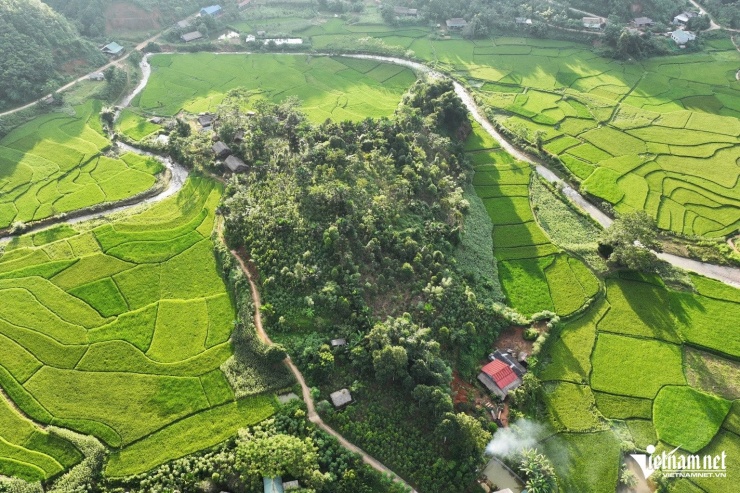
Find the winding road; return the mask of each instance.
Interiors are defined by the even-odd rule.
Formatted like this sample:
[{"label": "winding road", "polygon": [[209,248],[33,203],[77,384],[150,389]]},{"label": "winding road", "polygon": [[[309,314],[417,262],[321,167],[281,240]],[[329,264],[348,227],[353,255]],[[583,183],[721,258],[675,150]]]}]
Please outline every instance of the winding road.
[{"label": "winding road", "polygon": [[[289,356],[283,361],[300,385],[302,390],[302,397],[307,407],[309,420],[323,430],[337,439],[342,446],[351,451],[360,455],[365,463],[385,475],[391,476],[393,480],[404,485],[414,493],[418,493],[412,487],[396,474],[370,455],[346,439],[323,421],[316,411],[312,396],[303,376]],[[261,297],[255,281],[255,266],[247,264],[236,250],[230,251],[239,264],[241,269],[248,278],[255,311],[254,316],[254,321],[258,335],[264,344],[269,345],[273,344],[263,327],[261,312]]]},{"label": "winding road", "polygon": [[[560,186],[568,197],[585,212],[605,228],[612,224],[612,219],[597,208],[561,179],[540,160],[521,151],[504,138],[483,115],[472,96],[460,83],[451,78],[456,93],[461,99],[473,117],[500,145],[503,149],[519,160],[532,164],[538,174],[547,180]],[[163,200],[181,189],[188,176],[188,171],[170,158],[164,158],[118,141],[117,145],[123,150],[137,153],[158,159],[170,170],[171,178],[166,188],[155,196],[144,199],[134,204],[116,207],[114,203],[109,210],[93,212],[73,218],[61,218],[56,223],[75,223],[122,211]],[[307,407],[309,420],[334,437],[347,449],[360,455],[365,463],[415,492],[412,487],[396,474],[370,455],[346,439],[323,421],[316,411],[310,390],[300,372],[288,355],[284,362],[301,386],[303,399]],[[740,269],[709,264],[669,254],[659,254],[660,258],[678,267],[698,273],[736,287],[740,287]],[[254,321],[259,338],[267,345],[273,344],[263,327],[261,313],[261,299],[255,279],[255,271],[247,265],[238,252],[231,250],[248,280],[255,309]],[[408,67],[434,78],[449,78],[448,76],[417,62],[400,58],[371,55],[343,55],[354,58],[375,60]],[[136,95],[144,89],[151,73],[147,55],[142,59],[141,66],[143,75],[140,83],[123,101],[123,106],[127,106]],[[290,53],[299,56],[322,56],[315,53]],[[0,114],[0,116],[19,111],[35,103]],[[145,41],[139,46],[143,46],[150,41],[157,39],[158,35]],[[73,82],[56,91],[61,91],[75,83]],[[108,64],[103,68],[118,63],[120,59]],[[46,224],[37,229],[49,227],[52,225]],[[232,54],[250,54],[249,52]],[[13,238],[9,236],[0,240]]]}]

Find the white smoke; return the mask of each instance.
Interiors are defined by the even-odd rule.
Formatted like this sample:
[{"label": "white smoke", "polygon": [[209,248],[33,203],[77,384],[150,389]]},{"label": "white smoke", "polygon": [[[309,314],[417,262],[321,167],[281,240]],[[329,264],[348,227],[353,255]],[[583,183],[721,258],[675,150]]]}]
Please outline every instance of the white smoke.
[{"label": "white smoke", "polygon": [[538,423],[524,419],[521,419],[507,428],[499,428],[486,448],[486,453],[492,455],[503,458],[513,455],[527,448],[534,448],[544,431],[544,427]]}]

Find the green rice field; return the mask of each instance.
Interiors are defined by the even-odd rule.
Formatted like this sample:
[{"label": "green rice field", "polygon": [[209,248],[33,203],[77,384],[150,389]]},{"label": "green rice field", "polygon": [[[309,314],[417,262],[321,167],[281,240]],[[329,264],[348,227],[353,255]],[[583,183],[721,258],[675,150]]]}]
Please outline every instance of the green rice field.
[{"label": "green rice field", "polygon": [[[717,282],[694,276],[696,292],[677,291],[666,287],[657,278],[630,276],[607,278],[605,299],[559,329],[549,339],[543,368],[538,374],[546,382],[548,413],[557,435],[541,444],[553,459],[556,468],[571,485],[570,491],[613,491],[615,483],[596,488],[591,477],[581,477],[566,468],[586,469],[590,459],[579,458],[584,443],[599,436],[606,440],[603,430],[607,423],[638,450],[656,444],[668,450],[678,447],[685,453],[713,453],[723,447],[729,450],[740,447],[738,401],[732,401],[728,394],[736,392],[737,382],[729,383],[738,355],[731,319],[740,316],[737,291]],[[712,352],[711,366],[690,369],[685,351],[694,352],[696,347]],[[726,491],[693,478],[687,487],[703,486],[708,491]],[[737,465],[729,464],[728,475],[737,474]],[[569,451],[569,462],[562,460],[563,449]]]},{"label": "green rice field", "polygon": [[568,315],[576,311],[589,299],[595,296],[599,289],[599,282],[591,271],[578,259],[569,255],[552,243],[537,223],[530,204],[529,191],[532,172],[528,164],[513,161],[477,124],[465,145],[475,170],[473,182],[477,195],[482,199],[493,225],[493,246],[502,288],[510,305],[525,315],[547,310],[563,315]]},{"label": "green rice field", "polygon": [[37,424],[52,424],[95,436],[114,450],[105,473],[116,477],[143,472],[161,463],[216,444],[233,435],[237,429],[262,420],[272,414],[277,404],[270,385],[272,380],[254,356],[255,376],[265,372],[264,385],[238,401],[220,366],[233,355],[230,338],[235,318],[233,302],[218,272],[210,238],[221,189],[211,181],[192,177],[178,194],[140,213],[94,226],[62,226],[12,240],[0,259],[0,289],[5,303],[0,318],[0,338],[4,347],[0,357],[0,383],[17,408],[0,398],[0,474],[36,479],[50,478],[82,459],[78,451],[65,441],[43,431]]},{"label": "green rice field", "polygon": [[144,91],[134,101],[134,106],[141,111],[170,117],[182,110],[195,113],[215,110],[229,90],[239,87],[248,90],[254,97],[280,102],[291,96],[298,97],[302,103],[302,108],[313,121],[322,123],[325,119],[358,121],[368,117],[391,116],[403,94],[417,78],[410,69],[368,60],[360,60],[338,57],[269,55],[220,55],[208,53],[184,55],[158,55],[151,58],[153,73]]},{"label": "green rice field", "polygon": [[[290,32],[309,41],[316,50],[353,49],[370,38],[373,48],[406,51],[471,83],[485,104],[494,110],[500,123],[512,131],[532,137],[537,130],[544,134],[546,150],[558,156],[587,192],[614,205],[619,212],[645,208],[664,230],[719,238],[740,228],[740,174],[735,163],[740,157],[740,89],[735,80],[740,54],[730,46],[712,45],[700,54],[688,54],[637,61],[623,62],[598,57],[589,46],[577,42],[500,36],[485,40],[441,39],[430,36],[430,28],[411,25],[398,30],[369,15],[367,21],[349,24],[341,19],[311,19],[311,11],[299,11],[291,24],[281,24],[281,32]],[[244,28],[271,25],[261,14],[259,20],[245,23]]]},{"label": "green rice field", "polygon": [[119,157],[103,154],[110,146],[110,141],[104,136],[99,118],[100,102],[92,100],[74,108],[74,115],[63,113],[52,113],[38,117],[12,131],[0,141],[0,230],[15,223],[34,221],[106,202],[115,202],[152,188],[156,180],[155,175],[164,168],[156,161],[132,154],[124,154]]}]

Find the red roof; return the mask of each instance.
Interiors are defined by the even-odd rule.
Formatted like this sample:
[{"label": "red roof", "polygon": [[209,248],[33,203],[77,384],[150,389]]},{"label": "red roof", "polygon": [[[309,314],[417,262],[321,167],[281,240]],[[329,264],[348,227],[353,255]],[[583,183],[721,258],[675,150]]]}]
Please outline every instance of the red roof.
[{"label": "red roof", "polygon": [[516,375],[508,365],[502,361],[498,360],[494,360],[483,367],[481,371],[491,377],[498,387],[502,389],[509,385],[517,379]]}]

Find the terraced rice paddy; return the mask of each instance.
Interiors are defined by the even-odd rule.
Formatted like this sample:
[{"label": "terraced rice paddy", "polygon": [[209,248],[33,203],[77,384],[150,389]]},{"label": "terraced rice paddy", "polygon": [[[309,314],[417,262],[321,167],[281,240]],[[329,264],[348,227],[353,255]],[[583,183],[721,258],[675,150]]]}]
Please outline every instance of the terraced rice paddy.
[{"label": "terraced rice paddy", "polygon": [[[496,82],[483,85],[480,94],[484,101],[499,113],[498,120],[511,130],[532,137],[540,131],[548,151],[559,156],[570,171],[582,184],[582,190],[611,203],[621,212],[644,209],[654,216],[661,228],[687,234],[722,236],[740,227],[740,184],[736,162],[740,157],[740,96],[729,65],[738,63],[727,53],[714,53],[701,57],[676,57],[626,65],[595,58],[588,52],[571,47],[554,48],[553,56],[547,57],[532,45],[530,55],[523,59],[550,75],[533,78],[523,74],[523,68],[510,65],[514,57],[496,56],[494,66],[513,69],[505,77],[497,78],[476,75],[475,69],[466,69],[468,76]],[[693,70],[700,66],[709,67],[706,78],[697,78]],[[718,105],[697,104],[705,99],[722,100]],[[518,40],[496,40],[497,44],[514,43]],[[568,55],[556,58],[559,51]]]},{"label": "terraced rice paddy", "polygon": [[[560,432],[556,437],[543,443],[544,448],[552,452],[556,467],[572,483],[570,491],[612,491],[606,485],[596,488],[591,477],[574,475],[573,470],[587,469],[594,463],[610,463],[612,469],[617,470],[620,458],[598,454],[582,459],[584,443],[597,437],[609,444],[603,430],[611,428],[641,449],[654,444],[669,451],[679,445],[686,453],[706,454],[725,446],[728,451],[740,447],[740,437],[736,434],[740,421],[737,404],[717,393],[719,387],[723,394],[736,390],[737,383],[718,387],[716,382],[721,382],[731,375],[729,369],[686,381],[691,370],[684,362],[697,346],[725,357],[715,356],[715,360],[734,367],[740,350],[732,336],[733,322],[740,314],[737,291],[714,281],[694,277],[697,293],[671,290],[654,278],[627,277],[608,279],[606,299],[598,303],[552,336],[546,351],[547,360],[540,374],[548,389],[548,408],[553,427]],[[706,491],[725,491],[713,482]],[[737,473],[737,466],[729,465],[728,476]],[[566,449],[569,461],[559,458]],[[700,479],[695,483],[705,485]]]},{"label": "terraced rice paddy", "polygon": [[229,90],[239,86],[257,97],[279,102],[293,95],[301,100],[303,109],[314,122],[322,122],[328,118],[338,121],[345,120],[357,121],[369,117],[391,116],[403,94],[416,79],[412,71],[403,67],[366,60],[360,60],[338,57],[322,57],[271,55],[221,55],[202,53],[187,55],[159,55],[151,58],[152,76],[145,90],[134,101],[135,110],[169,116],[184,110],[193,113],[215,110]]},{"label": "terraced rice paddy", "polygon": [[346,24],[340,19],[331,19],[316,26],[294,25],[294,33],[311,41],[313,47],[320,50],[355,48],[364,39],[372,39],[372,43],[412,51],[416,57],[435,63],[473,85],[484,102],[497,112],[499,121],[509,129],[533,138],[536,131],[542,133],[546,149],[559,156],[584,189],[598,199],[613,203],[618,211],[644,209],[654,216],[661,228],[681,233],[720,237],[740,228],[740,179],[736,162],[740,157],[740,89],[734,79],[740,57],[732,47],[720,44],[701,54],[683,55],[625,63],[598,57],[589,47],[575,42],[509,37],[471,41],[454,38],[445,40],[430,38],[428,28],[411,26],[400,30],[387,25],[367,23]]},{"label": "terraced rice paddy", "polygon": [[[105,473],[118,476],[143,472],[163,462],[223,441],[242,427],[270,416],[278,402],[269,392],[271,382],[280,385],[264,368],[266,385],[255,386],[253,394],[236,401],[232,388],[219,368],[232,354],[230,339],[235,317],[233,304],[216,267],[210,235],[221,191],[211,180],[191,179],[180,193],[139,214],[91,228],[62,226],[12,241],[0,259],[0,289],[5,304],[0,316],[0,384],[23,413],[38,424],[53,424],[98,437],[114,450]],[[79,452],[65,441],[48,434],[20,414],[4,398],[0,400],[0,473],[35,479],[50,477],[80,460]],[[255,354],[255,376],[263,373]]]},{"label": "terraced rice paddy", "polygon": [[564,316],[573,313],[598,292],[599,284],[595,276],[581,261],[563,252],[549,240],[535,220],[529,201],[529,188],[532,172],[529,165],[515,161],[495,144],[477,125],[465,146],[476,171],[473,182],[477,195],[482,199],[493,224],[493,246],[503,291],[512,307],[527,315],[548,309]]},{"label": "terraced rice paddy", "polygon": [[74,108],[75,114],[51,113],[37,118],[13,131],[0,141],[0,230],[18,222],[27,222],[37,220],[106,202],[112,202],[133,196],[152,187],[156,180],[155,175],[164,169],[157,161],[130,154],[117,157],[102,155],[111,144],[103,134],[99,118],[100,102],[90,101]]}]

